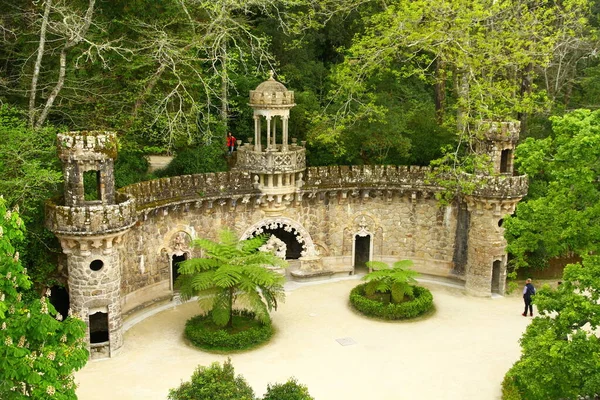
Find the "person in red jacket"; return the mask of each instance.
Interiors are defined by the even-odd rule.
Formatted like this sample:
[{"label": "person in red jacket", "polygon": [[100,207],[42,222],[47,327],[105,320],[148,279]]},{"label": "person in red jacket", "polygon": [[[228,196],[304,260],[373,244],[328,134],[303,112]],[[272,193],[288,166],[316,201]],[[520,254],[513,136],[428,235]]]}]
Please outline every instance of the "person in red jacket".
[{"label": "person in red jacket", "polygon": [[230,155],[233,153],[235,146],[236,142],[236,138],[233,136],[231,132],[228,132],[227,137],[227,139],[228,155]]}]

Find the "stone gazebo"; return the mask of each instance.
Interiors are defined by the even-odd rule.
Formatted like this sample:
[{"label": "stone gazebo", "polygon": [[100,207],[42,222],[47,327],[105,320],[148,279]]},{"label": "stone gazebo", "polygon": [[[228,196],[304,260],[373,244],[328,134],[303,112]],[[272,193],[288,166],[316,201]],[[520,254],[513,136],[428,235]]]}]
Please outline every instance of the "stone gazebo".
[{"label": "stone gazebo", "polygon": [[[275,81],[272,70],[269,79],[257,86],[256,90],[250,91],[250,105],[254,111],[254,138],[238,149],[238,156],[237,167],[241,170],[249,171],[252,175],[253,184],[264,196],[261,203],[265,205],[265,211],[272,215],[278,215],[294,197],[302,186],[303,172],[306,168],[305,153],[305,147],[296,144],[294,139],[289,143],[288,131],[290,110],[294,105],[294,92],[288,90],[282,83]],[[263,118],[265,123],[263,128]]]}]

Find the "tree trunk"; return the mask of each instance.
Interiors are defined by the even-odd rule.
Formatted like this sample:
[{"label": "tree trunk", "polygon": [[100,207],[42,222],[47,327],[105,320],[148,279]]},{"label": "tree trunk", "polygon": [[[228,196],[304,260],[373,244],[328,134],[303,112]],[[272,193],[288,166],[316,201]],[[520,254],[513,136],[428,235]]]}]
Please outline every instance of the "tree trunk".
[{"label": "tree trunk", "polygon": [[38,48],[38,52],[35,64],[32,78],[29,102],[29,123],[31,127],[34,127],[35,117],[35,106],[37,91],[37,84],[41,67],[44,52],[46,37],[46,33],[48,22],[50,9],[52,5],[52,0],[46,0],[40,33],[40,38]]},{"label": "tree trunk", "polygon": [[227,324],[227,328],[232,330],[233,326],[233,304],[234,288],[232,287],[230,288],[229,289],[229,303],[230,313],[229,320]]},{"label": "tree trunk", "polygon": [[227,47],[226,38],[224,38],[221,44],[221,69],[222,67],[221,76],[221,119],[223,124],[225,128],[225,138],[227,137],[228,127],[228,118],[229,114],[228,103],[228,75],[227,52]]},{"label": "tree trunk", "polygon": [[[531,94],[532,88],[532,79],[533,65],[529,64],[525,69],[522,76],[521,80],[521,84],[520,93],[521,99],[526,95]],[[520,122],[521,135],[526,131],[527,127],[528,113],[518,113],[517,117]]]}]

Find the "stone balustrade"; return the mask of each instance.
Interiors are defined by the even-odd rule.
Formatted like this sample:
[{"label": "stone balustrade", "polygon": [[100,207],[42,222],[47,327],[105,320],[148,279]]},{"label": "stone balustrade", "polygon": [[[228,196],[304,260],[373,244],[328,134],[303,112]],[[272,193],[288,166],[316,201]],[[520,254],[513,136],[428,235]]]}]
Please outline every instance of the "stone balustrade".
[{"label": "stone balustrade", "polygon": [[251,173],[268,174],[287,173],[302,172],[306,167],[305,155],[306,153],[305,147],[292,144],[284,152],[281,145],[277,145],[276,149],[272,151],[268,150],[264,151],[255,151],[252,145],[246,145],[238,148],[237,157],[237,168],[250,171]]},{"label": "stone balustrade", "polygon": [[79,235],[96,234],[99,232],[108,233],[117,232],[131,227],[137,219],[136,200],[123,193],[119,193],[116,197],[117,203],[108,205],[100,203],[81,206],[71,207],[58,204],[50,200],[46,202],[46,227],[50,230],[57,234],[71,235]]}]

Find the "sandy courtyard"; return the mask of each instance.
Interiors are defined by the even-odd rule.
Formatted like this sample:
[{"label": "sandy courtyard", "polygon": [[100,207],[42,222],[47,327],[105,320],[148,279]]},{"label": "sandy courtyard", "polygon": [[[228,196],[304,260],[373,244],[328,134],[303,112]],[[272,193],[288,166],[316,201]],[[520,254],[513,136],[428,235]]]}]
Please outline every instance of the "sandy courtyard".
[{"label": "sandy courtyard", "polygon": [[[462,400],[487,400],[500,399],[500,385],[505,373],[521,354],[518,340],[531,319],[522,317],[522,299],[518,296],[481,299],[467,296],[461,290],[441,285],[422,283],[433,291],[436,313],[427,319],[413,322],[380,322],[363,317],[353,312],[348,303],[348,293],[359,281],[352,279],[322,284],[291,284],[285,302],[272,317],[278,331],[269,344],[249,352],[230,355],[236,372],[243,375],[258,395],[264,394],[267,383],[284,382],[292,375],[308,387],[315,400],[410,400],[414,399],[435,400],[451,399]],[[182,334],[185,321],[198,312],[197,303],[191,302],[153,315],[129,329],[125,335],[125,344],[120,354],[113,359],[90,362],[75,375],[79,386],[77,392],[80,400],[166,399],[168,391],[190,377],[196,366],[224,360],[226,356],[205,353],[185,344]],[[355,344],[342,346],[335,339],[352,338]]]}]

